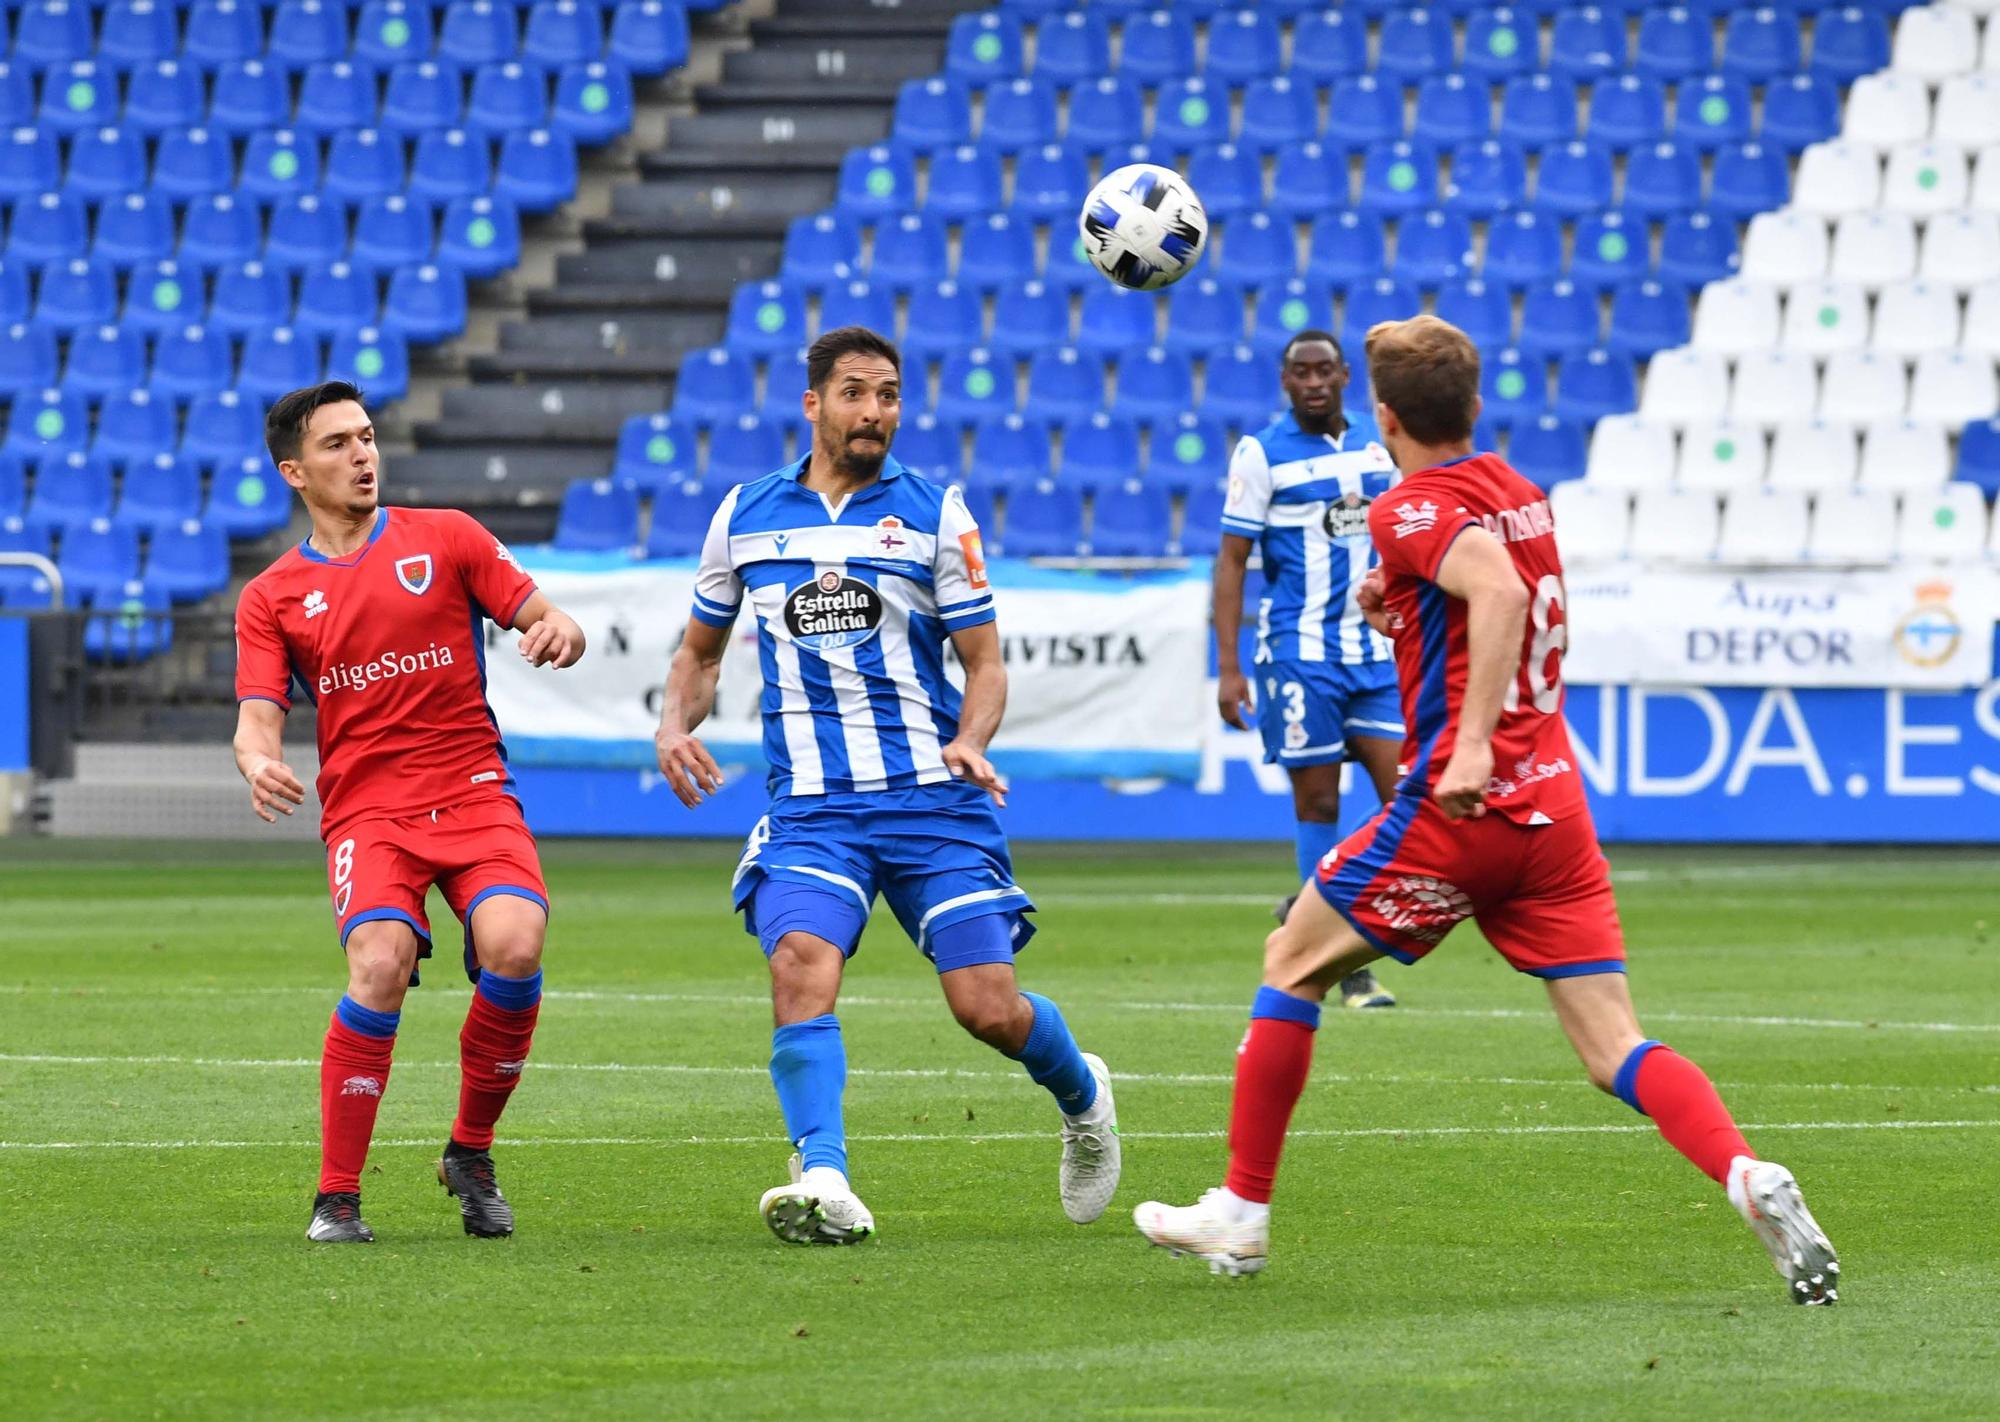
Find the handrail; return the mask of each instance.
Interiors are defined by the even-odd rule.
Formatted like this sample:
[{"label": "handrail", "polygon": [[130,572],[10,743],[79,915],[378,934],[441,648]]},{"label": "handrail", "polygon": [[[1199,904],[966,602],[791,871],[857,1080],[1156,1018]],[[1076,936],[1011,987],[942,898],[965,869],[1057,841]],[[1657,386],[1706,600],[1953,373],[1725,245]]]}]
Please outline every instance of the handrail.
[{"label": "handrail", "polygon": [[56,563],[44,555],[26,552],[12,552],[0,551],[0,567],[13,566],[24,566],[37,571],[49,581],[51,592],[51,610],[62,610],[65,605],[65,588],[62,575]]}]

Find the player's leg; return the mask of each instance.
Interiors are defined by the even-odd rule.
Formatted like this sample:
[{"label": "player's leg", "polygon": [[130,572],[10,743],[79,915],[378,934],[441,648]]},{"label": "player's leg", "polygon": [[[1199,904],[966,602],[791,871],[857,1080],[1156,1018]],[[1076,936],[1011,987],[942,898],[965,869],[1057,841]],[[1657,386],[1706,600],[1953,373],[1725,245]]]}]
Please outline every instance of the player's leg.
[{"label": "player's leg", "polygon": [[[1339,843],[1339,819],[1341,762],[1295,767],[1290,773],[1293,791],[1301,885],[1311,881],[1321,860]],[[1393,1007],[1397,1001],[1393,993],[1381,986],[1371,968],[1362,967],[1345,976],[1339,982],[1341,1002],[1356,1010]],[[1381,742],[1357,739],[1347,742],[1349,754],[1362,746],[1380,747]],[[1280,922],[1288,916],[1297,899],[1297,895],[1281,904]]]}]

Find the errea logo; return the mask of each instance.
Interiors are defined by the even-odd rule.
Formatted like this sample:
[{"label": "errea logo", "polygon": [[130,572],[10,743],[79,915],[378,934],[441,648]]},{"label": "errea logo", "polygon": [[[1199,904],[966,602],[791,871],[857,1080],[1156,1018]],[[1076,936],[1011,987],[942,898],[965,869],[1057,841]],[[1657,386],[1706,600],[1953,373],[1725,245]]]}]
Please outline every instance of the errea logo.
[{"label": "errea logo", "polygon": [[1420,504],[1405,502],[1397,506],[1394,511],[1399,521],[1394,527],[1395,536],[1399,539],[1430,530],[1437,522],[1438,510],[1436,504],[1427,499]]},{"label": "errea logo", "polygon": [[496,558],[507,563],[518,571],[524,571],[516,557],[503,542],[495,541]]},{"label": "errea logo", "polygon": [[313,589],[301,600],[305,617],[308,621],[327,610],[327,605],[324,592],[318,589]]}]

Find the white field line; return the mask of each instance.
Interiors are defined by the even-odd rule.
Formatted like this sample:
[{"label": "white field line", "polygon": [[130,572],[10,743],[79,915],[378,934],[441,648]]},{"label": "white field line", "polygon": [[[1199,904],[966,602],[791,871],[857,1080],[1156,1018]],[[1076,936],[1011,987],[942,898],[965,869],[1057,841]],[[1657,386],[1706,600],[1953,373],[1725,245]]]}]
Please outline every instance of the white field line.
[{"label": "white field line", "polygon": [[[0,1063],[69,1066],[178,1066],[219,1069],[316,1069],[321,1063],[313,1058],[217,1058],[163,1054],[141,1055],[77,1055],[0,1052]],[[1583,1075],[1559,1078],[1385,1074],[1350,1074],[1319,1072],[1313,1078],[1314,1083],[1332,1084],[1586,1088],[1591,1085]],[[530,1060],[528,1069],[539,1072],[765,1077],[769,1074],[764,1066],[657,1063],[573,1063]],[[1824,1082],[1721,1082],[1719,1088],[1739,1091],[1782,1090],[1897,1094],[1924,1091],[1967,1091],[2000,1095],[2000,1084],[1938,1083],[1912,1085]],[[945,1068],[925,1069],[849,1068],[848,1077],[868,1079],[1025,1082],[1021,1071]],[[1221,1085],[1235,1081],[1231,1073],[1116,1073],[1113,1079],[1117,1084]],[[458,1070],[459,1061],[396,1061],[399,1069]]]},{"label": "white field line", "polygon": [[[1359,1138],[1529,1137],[1533,1136],[1653,1134],[1652,1125],[1579,1125],[1392,1127],[1294,1130],[1290,1138],[1354,1139]],[[265,1141],[180,1139],[174,1140],[22,1141],[0,1140],[0,1151],[317,1149],[316,1140]],[[500,1138],[502,1147],[597,1147],[772,1146],[779,1137],[759,1136],[566,1137]],[[1785,1122],[1744,1124],[1745,1132],[1780,1132],[1907,1130],[1974,1130],[2000,1128],[2000,1118],[1837,1122]],[[1047,1142],[1051,1132],[1001,1132],[864,1134],[846,1138],[857,1143],[926,1143]],[[1208,1140],[1224,1138],[1223,1131],[1147,1132],[1122,1132],[1126,1140]],[[376,1147],[438,1149],[435,1138],[375,1140]]]}]

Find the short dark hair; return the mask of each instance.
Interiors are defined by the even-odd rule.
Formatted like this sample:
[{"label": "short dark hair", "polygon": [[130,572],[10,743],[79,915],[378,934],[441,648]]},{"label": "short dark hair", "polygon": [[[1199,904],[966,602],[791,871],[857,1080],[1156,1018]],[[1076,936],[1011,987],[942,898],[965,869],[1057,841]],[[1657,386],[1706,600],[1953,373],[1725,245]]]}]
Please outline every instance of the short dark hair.
[{"label": "short dark hair", "polygon": [[361,391],[349,381],[333,380],[291,391],[279,398],[268,410],[265,421],[265,437],[268,451],[276,464],[298,459],[302,452],[304,436],[313,413],[327,405],[351,401],[365,405]]},{"label": "short dark hair", "polygon": [[1435,446],[1458,443],[1471,438],[1480,389],[1481,365],[1478,349],[1463,331],[1436,316],[1420,315],[1407,320],[1376,324],[1366,334],[1365,351],[1376,400],[1393,411],[1408,435],[1422,445]]},{"label": "short dark hair", "polygon": [[869,328],[857,325],[849,325],[826,331],[813,342],[807,353],[807,371],[809,388],[816,392],[823,391],[840,357],[851,354],[867,354],[883,357],[900,373],[901,365],[899,353],[892,342]]},{"label": "short dark hair", "polygon": [[1297,332],[1287,341],[1281,353],[1281,364],[1289,364],[1295,348],[1303,344],[1321,342],[1331,346],[1341,364],[1346,364],[1344,349],[1336,336],[1328,331],[1316,329],[1308,329]]}]

